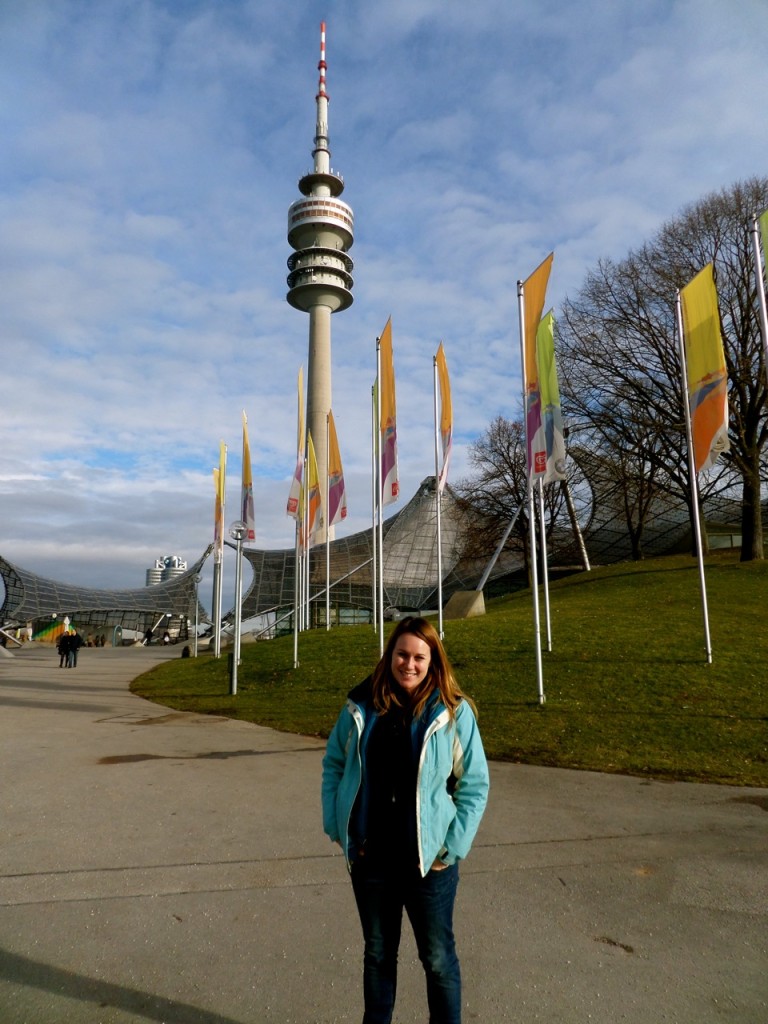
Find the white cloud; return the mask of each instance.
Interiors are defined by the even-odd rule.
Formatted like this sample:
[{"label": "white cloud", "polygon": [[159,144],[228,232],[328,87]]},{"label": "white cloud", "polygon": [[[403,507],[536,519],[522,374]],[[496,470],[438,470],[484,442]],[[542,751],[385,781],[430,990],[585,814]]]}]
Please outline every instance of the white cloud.
[{"label": "white cloud", "polygon": [[[170,551],[193,561],[212,536],[212,479],[220,437],[230,444],[229,508],[237,508],[241,409],[248,410],[260,545],[291,546],[293,522],[283,513],[295,447],[295,374],[307,358],[308,319],[286,305],[286,211],[311,160],[321,13],[309,0],[285,6],[252,0],[200,3],[42,0],[0,9],[0,80],[4,150],[0,171],[0,279],[3,370],[0,386],[0,555],[45,574],[93,585],[138,586],[155,558]],[[714,0],[607,5],[597,0],[476,1],[424,0],[364,6],[339,0],[327,10],[331,149],[356,217],[354,305],[333,319],[334,406],[352,511],[343,531],[365,528],[370,517],[370,397],[377,335],[393,315],[403,499],[432,471],[432,356],[443,339],[452,376],[457,447],[453,473],[466,472],[466,446],[496,414],[519,415],[516,285],[552,249],[556,255],[547,301],[556,307],[600,257],[622,258],[686,204],[766,168],[764,121],[766,6],[758,0],[728,6]]]}]

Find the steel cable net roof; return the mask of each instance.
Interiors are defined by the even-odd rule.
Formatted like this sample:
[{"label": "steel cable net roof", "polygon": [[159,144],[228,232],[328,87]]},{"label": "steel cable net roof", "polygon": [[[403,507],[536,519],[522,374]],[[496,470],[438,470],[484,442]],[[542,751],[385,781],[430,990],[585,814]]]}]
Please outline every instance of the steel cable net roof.
[{"label": "steel cable net roof", "polygon": [[[406,610],[434,608],[437,603],[437,545],[434,477],[428,477],[405,508],[384,522],[384,607]],[[588,554],[596,565],[631,560],[632,552],[621,489],[606,482],[583,481],[579,523]],[[330,542],[331,602],[342,607],[372,610],[372,530],[367,530]],[[295,553],[293,549],[271,551],[243,549],[253,569],[253,581],[243,600],[243,617],[250,617],[294,605]],[[475,589],[491,557],[468,556],[464,548],[468,520],[448,487],[441,504],[441,529],[444,603],[455,591]],[[642,552],[649,557],[691,549],[691,526],[687,507],[683,499],[661,493],[653,500],[642,534]],[[567,517],[553,527],[548,554],[550,564],[578,566],[582,563],[578,544]],[[724,497],[707,499],[704,510],[710,530],[740,534],[740,500]],[[490,581],[525,567],[520,540],[512,535],[489,577]],[[320,546],[311,552],[310,596],[319,600],[326,585],[325,546]],[[768,526],[768,505],[763,506],[763,518]]]},{"label": "steel cable net roof", "polygon": [[[435,477],[427,477],[408,505],[383,523],[384,593],[385,608],[420,609],[437,606],[437,547]],[[344,607],[371,610],[373,603],[373,538],[370,529],[330,542],[331,602]],[[294,603],[295,549],[272,551],[244,549],[244,555],[253,567],[253,581],[243,599],[242,617],[251,617],[280,608],[289,608]],[[441,505],[441,536],[444,601],[456,590],[473,589],[486,564],[463,558],[462,516],[450,488],[445,488]],[[311,551],[310,578],[311,597],[323,594],[326,584],[326,547],[322,545]],[[501,559],[493,575],[502,575],[511,568],[508,558]]]},{"label": "steel cable net roof", "polygon": [[[25,622],[67,616],[81,626],[121,626],[143,630],[155,625],[159,617],[171,613],[172,617],[194,618],[195,614],[197,580],[212,545],[187,572],[164,582],[136,589],[106,590],[75,586],[42,577],[14,565],[0,556],[0,573],[5,589],[5,598],[0,610],[0,625],[21,625]],[[198,605],[197,613],[200,621],[210,621],[207,613]]]}]

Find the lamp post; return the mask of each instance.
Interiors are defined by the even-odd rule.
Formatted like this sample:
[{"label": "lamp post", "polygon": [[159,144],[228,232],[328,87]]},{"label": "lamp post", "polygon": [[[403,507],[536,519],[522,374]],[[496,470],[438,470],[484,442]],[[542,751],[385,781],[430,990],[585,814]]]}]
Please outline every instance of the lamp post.
[{"label": "lamp post", "polygon": [[236,544],[235,609],[232,666],[230,684],[230,693],[233,695],[237,693],[237,674],[240,657],[240,641],[242,598],[241,590],[242,566],[242,553],[243,541],[247,535],[248,529],[245,523],[239,520],[230,525],[230,535]]},{"label": "lamp post", "polygon": [[193,578],[195,599],[195,621],[194,644],[194,657],[198,657],[198,610],[199,606],[198,595],[198,587],[202,577],[196,574]]}]

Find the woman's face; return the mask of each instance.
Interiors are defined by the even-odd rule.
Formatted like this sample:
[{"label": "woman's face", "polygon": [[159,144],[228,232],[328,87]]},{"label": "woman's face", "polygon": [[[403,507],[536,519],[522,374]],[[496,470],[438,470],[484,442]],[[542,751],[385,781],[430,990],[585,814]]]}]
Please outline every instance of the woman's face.
[{"label": "woman's face", "polygon": [[405,691],[412,692],[422,683],[427,674],[431,659],[431,650],[427,643],[413,634],[405,633],[399,637],[393,650],[391,668],[394,678]]}]

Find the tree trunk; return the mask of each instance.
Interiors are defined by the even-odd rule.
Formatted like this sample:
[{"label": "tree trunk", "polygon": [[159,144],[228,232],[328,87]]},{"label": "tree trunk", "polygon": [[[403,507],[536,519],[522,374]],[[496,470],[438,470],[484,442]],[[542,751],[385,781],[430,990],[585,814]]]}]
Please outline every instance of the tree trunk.
[{"label": "tree trunk", "polygon": [[741,526],[742,532],[741,561],[762,560],[764,556],[762,513],[760,497],[761,489],[759,467],[750,466],[749,471],[745,471],[743,475],[743,492]]}]

